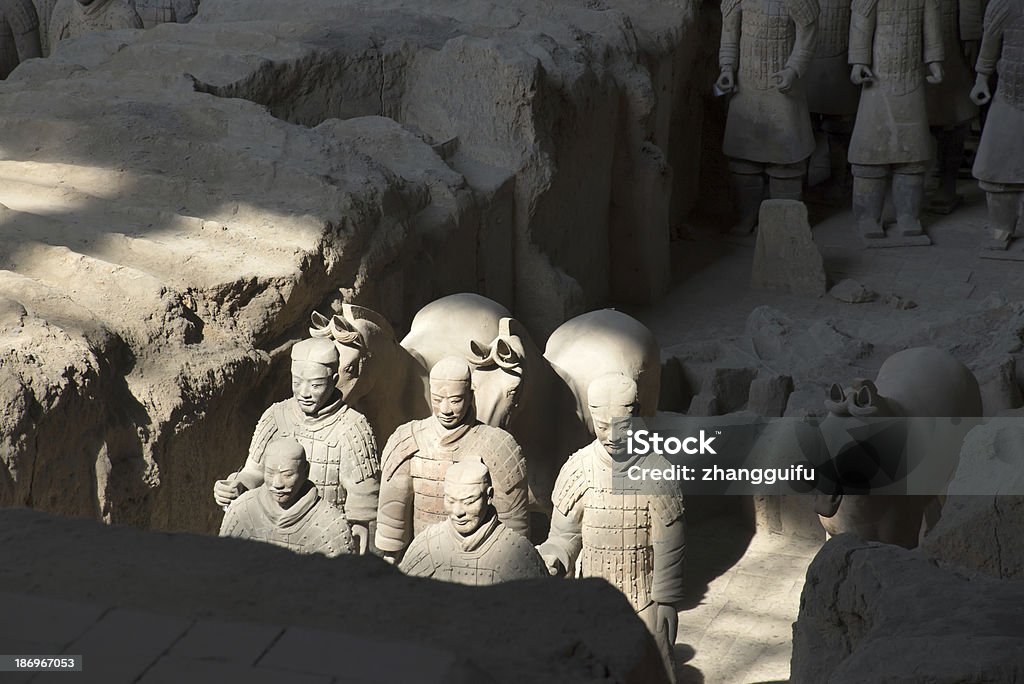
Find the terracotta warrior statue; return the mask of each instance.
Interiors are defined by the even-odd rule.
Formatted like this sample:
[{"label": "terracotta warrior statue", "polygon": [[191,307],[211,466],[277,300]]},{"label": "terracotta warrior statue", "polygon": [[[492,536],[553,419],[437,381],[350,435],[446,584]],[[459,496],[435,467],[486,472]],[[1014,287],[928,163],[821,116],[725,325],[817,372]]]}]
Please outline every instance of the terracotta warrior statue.
[{"label": "terracotta warrior statue", "polygon": [[506,581],[547,577],[548,572],[536,549],[524,536],[511,530],[500,521],[492,504],[494,493],[489,472],[483,462],[466,460],[451,464],[444,479],[444,508],[448,518],[427,528],[413,539],[399,567],[405,574],[471,585],[489,585]]},{"label": "terracotta warrior statue", "polygon": [[143,28],[143,24],[131,0],[57,0],[52,13],[48,30],[48,45],[51,52],[61,40],[77,37],[88,33],[132,28],[139,29]]},{"label": "terracotta warrior statue", "polygon": [[[987,247],[998,250],[1007,249],[1021,218],[1020,208],[1024,190],[1024,66],[1024,4],[1019,0],[991,0],[985,12],[983,37],[976,69],[978,75],[971,97],[979,106],[991,102],[973,169],[980,186],[987,193],[989,224],[994,234]],[[998,70],[998,84],[994,98],[991,92],[990,80]]]},{"label": "terracotta warrior statue", "polygon": [[264,453],[263,486],[245,492],[227,508],[220,530],[220,536],[256,540],[284,547],[303,554],[319,553],[330,557],[357,552],[357,546],[343,511],[320,496],[319,490],[308,478],[310,468],[303,447],[292,438],[283,438],[269,442]]},{"label": "terracotta warrior statue", "polygon": [[508,528],[525,536],[530,532],[527,509],[528,491],[526,464],[519,446],[511,435],[502,429],[480,423],[475,416],[470,365],[465,359],[451,356],[440,360],[429,372],[429,388],[433,417],[404,423],[389,439],[382,456],[382,479],[375,545],[393,560],[408,546],[412,539],[431,525],[445,520],[443,490],[445,474],[452,464],[465,460],[481,460],[486,464],[494,484],[494,504],[498,517]]},{"label": "terracotta warrior statue", "polygon": [[802,78],[814,54],[818,8],[816,0],[724,0],[722,7],[723,22],[719,62],[721,71],[716,87],[721,94],[734,93],[730,103],[722,152],[729,158],[741,220],[732,229],[733,234],[749,234],[756,225],[760,203],[764,197],[765,175],[769,182],[769,196],[774,199],[801,199],[806,162],[815,146]]},{"label": "terracotta warrior statue", "polygon": [[135,0],[135,7],[145,27],[150,28],[161,23],[187,23],[195,16],[198,10],[198,0]]},{"label": "terracotta warrior statue", "polygon": [[931,139],[926,108],[925,81],[936,84],[942,81],[944,55],[939,0],[853,0],[852,8],[849,57],[852,83],[863,86],[849,154],[854,178],[853,210],[859,232],[863,238],[886,238],[882,222],[882,213],[891,171],[893,203],[896,209],[898,232],[904,236],[919,236],[924,234],[919,218],[924,192],[925,175],[931,156]]},{"label": "terracotta warrior statue", "polygon": [[48,56],[50,52],[49,45],[49,28],[54,7],[57,0],[33,0],[33,2],[38,20],[38,28],[41,51],[41,56]]},{"label": "terracotta warrior statue", "polygon": [[849,79],[848,55],[851,11],[851,0],[819,0],[820,11],[817,23],[817,39],[816,48],[803,80],[813,126],[823,134],[827,143],[831,186],[839,191],[849,183],[847,152],[860,96],[859,90]]},{"label": "terracotta warrior statue", "polygon": [[620,374],[608,374],[595,379],[588,387],[588,402],[597,439],[572,455],[560,471],[553,494],[554,508],[549,538],[538,549],[552,575],[572,574],[578,560],[581,577],[602,577],[621,590],[650,630],[664,655],[669,675],[673,672],[672,650],[678,625],[676,603],[682,599],[682,576],[685,546],[682,497],[677,487],[663,481],[633,482],[624,476],[631,466],[643,460],[643,467],[667,468],[663,458],[634,456],[627,452],[627,435],[637,408],[637,383]]},{"label": "terracotta warrior statue", "polygon": [[927,89],[927,108],[931,131],[937,142],[936,168],[940,184],[928,204],[927,210],[949,215],[963,200],[956,192],[956,183],[964,158],[965,146],[971,123],[979,113],[970,96],[973,83],[972,67],[977,58],[982,28],[982,15],[981,0],[940,0],[944,51],[944,75],[942,83]]},{"label": "terracotta warrior statue", "polygon": [[31,0],[0,0],[0,79],[5,79],[19,63],[28,59],[42,56],[40,42],[39,24],[36,11]]},{"label": "terracotta warrior statue", "polygon": [[373,434],[365,418],[345,404],[337,388],[339,355],[335,343],[324,339],[307,339],[294,345],[291,352],[292,398],[274,404],[264,412],[256,427],[244,469],[215,483],[214,497],[219,505],[226,506],[246,491],[259,487],[264,481],[264,461],[267,445],[272,439],[289,437],[301,444],[310,463],[310,479],[328,502],[342,507],[360,544],[360,550],[365,551],[370,541],[376,515],[380,482],[380,468]]}]

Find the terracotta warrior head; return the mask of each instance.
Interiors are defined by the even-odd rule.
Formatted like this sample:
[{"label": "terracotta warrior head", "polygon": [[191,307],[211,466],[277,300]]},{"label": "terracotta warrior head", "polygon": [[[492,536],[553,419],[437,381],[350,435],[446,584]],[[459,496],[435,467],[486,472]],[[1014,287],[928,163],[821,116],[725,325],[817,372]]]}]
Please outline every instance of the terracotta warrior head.
[{"label": "terracotta warrior head", "polygon": [[469,418],[473,400],[472,375],[469,363],[460,357],[450,356],[440,360],[430,371],[429,384],[432,412],[434,416],[443,427],[450,430],[460,426]]},{"label": "terracotta warrior head", "polygon": [[617,373],[603,375],[592,381],[588,388],[588,404],[594,427],[596,437],[608,454],[615,458],[623,458],[627,453],[627,434],[631,426],[631,419],[635,415],[638,405],[638,387],[632,379]]},{"label": "terracotta warrior head", "polygon": [[291,353],[291,367],[293,395],[303,413],[313,416],[332,400],[338,380],[339,353],[334,343],[325,339],[307,339],[294,344]]},{"label": "terracotta warrior head", "polygon": [[480,461],[467,460],[453,464],[447,470],[444,488],[444,509],[456,531],[463,536],[467,536],[477,531],[489,517],[494,492],[487,467]]},{"label": "terracotta warrior head", "polygon": [[273,500],[283,509],[289,509],[303,493],[309,472],[309,465],[303,447],[293,439],[284,438],[271,441],[266,448],[264,458],[264,485]]}]

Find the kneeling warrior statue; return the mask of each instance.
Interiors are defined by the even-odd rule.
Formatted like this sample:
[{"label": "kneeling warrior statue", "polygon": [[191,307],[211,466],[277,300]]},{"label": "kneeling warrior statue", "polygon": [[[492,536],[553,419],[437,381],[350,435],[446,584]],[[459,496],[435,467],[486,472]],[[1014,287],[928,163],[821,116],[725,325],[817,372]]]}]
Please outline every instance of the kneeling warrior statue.
[{"label": "kneeling warrior statue", "polygon": [[302,446],[292,439],[278,439],[268,444],[264,454],[264,485],[244,493],[229,506],[221,525],[220,536],[256,540],[287,548],[302,554],[320,553],[330,557],[357,552],[357,546],[343,511],[321,497],[317,487],[308,480],[309,464]]},{"label": "kneeling warrior statue", "polygon": [[444,486],[444,506],[448,519],[431,526],[414,538],[399,567],[405,574],[470,585],[488,585],[511,580],[549,577],[545,565],[534,546],[522,535],[511,530],[500,521],[492,503],[494,492],[488,470],[482,462],[468,460],[455,463],[447,469]]},{"label": "kneeling warrior statue", "polygon": [[360,543],[360,551],[365,551],[370,543],[376,517],[380,480],[380,468],[373,433],[365,417],[346,404],[337,388],[339,356],[335,343],[325,339],[308,339],[295,344],[291,350],[292,398],[274,404],[264,412],[256,427],[244,469],[215,483],[214,496],[219,505],[227,506],[243,492],[260,486],[264,481],[264,453],[271,439],[290,437],[303,446],[310,464],[310,479],[327,501],[342,507]]},{"label": "kneeling warrior statue", "polygon": [[397,429],[385,446],[382,462],[383,476],[377,520],[376,545],[390,561],[397,559],[413,538],[431,525],[446,520],[443,497],[445,473],[453,464],[467,459],[484,461],[494,483],[494,504],[501,521],[514,531],[528,537],[529,521],[526,507],[528,498],[526,463],[519,446],[509,433],[499,428],[483,424],[475,416],[471,368],[466,360],[458,357],[445,357],[430,370],[429,385],[433,416],[404,424]]}]

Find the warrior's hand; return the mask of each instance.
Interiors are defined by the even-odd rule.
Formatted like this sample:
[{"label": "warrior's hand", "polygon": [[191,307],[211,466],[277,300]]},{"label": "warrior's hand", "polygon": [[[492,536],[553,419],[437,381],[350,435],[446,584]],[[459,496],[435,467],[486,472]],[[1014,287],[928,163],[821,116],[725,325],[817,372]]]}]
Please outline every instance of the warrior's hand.
[{"label": "warrior's hand", "polygon": [[369,540],[370,538],[368,525],[358,522],[351,522],[351,532],[353,537],[357,542],[358,555],[365,555],[369,546]]},{"label": "warrior's hand", "polygon": [[232,474],[226,479],[216,481],[214,487],[214,498],[217,504],[225,509],[246,490],[245,485],[236,479],[237,474]]},{"label": "warrior's hand", "polygon": [[663,631],[667,632],[667,643],[674,644],[676,640],[678,628],[678,613],[675,607],[670,604],[658,604],[657,611],[656,627],[658,631]]},{"label": "warrior's hand", "polygon": [[970,95],[971,100],[977,105],[982,106],[989,103],[992,97],[987,75],[979,74],[976,79],[976,83],[972,89]]},{"label": "warrior's hand", "polygon": [[550,575],[556,577],[560,577],[566,575],[566,570],[559,559],[555,556],[551,554],[543,554],[542,552],[541,556]]},{"label": "warrior's hand", "polygon": [[944,70],[941,62],[930,62],[928,65],[928,75],[926,79],[929,84],[936,85],[942,83],[944,76]]},{"label": "warrior's hand", "polygon": [[874,80],[876,78],[868,66],[863,64],[854,64],[852,68],[850,77],[853,84],[860,86],[869,86]]},{"label": "warrior's hand", "polygon": [[792,67],[787,67],[773,74],[777,90],[783,94],[789,94],[798,78],[797,72]]},{"label": "warrior's hand", "polygon": [[727,67],[722,69],[719,77],[715,84],[717,89],[723,94],[729,94],[735,92],[736,88],[735,78],[735,74],[732,68]]},{"label": "warrior's hand", "polygon": [[386,562],[391,565],[398,565],[398,553],[384,552],[381,557]]},{"label": "warrior's hand", "polygon": [[975,40],[963,41],[963,53],[964,57],[967,62],[969,67],[973,70],[976,64],[980,52],[979,41]]}]

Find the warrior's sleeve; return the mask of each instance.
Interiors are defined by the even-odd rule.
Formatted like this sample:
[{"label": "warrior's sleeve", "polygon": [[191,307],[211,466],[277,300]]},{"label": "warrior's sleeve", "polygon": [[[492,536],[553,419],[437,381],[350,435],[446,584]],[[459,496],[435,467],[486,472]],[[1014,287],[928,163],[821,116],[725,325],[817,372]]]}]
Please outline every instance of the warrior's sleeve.
[{"label": "warrior's sleeve", "polygon": [[219,536],[224,537],[231,537],[236,536],[235,531],[239,524],[239,518],[237,514],[237,510],[235,506],[229,506],[224,515],[219,531]]},{"label": "warrior's sleeve", "polygon": [[582,549],[582,521],[584,512],[585,496],[588,486],[580,452],[576,452],[567,462],[561,470],[555,484],[552,497],[554,507],[548,539],[537,548],[542,555],[552,555],[559,559],[567,573],[572,576],[576,561]]},{"label": "warrior's sleeve", "polygon": [[1008,3],[1004,0],[993,0],[985,11],[983,35],[976,67],[976,73],[988,76],[995,73],[998,62],[1001,56],[1003,39],[1003,31],[1007,15]]},{"label": "warrior's sleeve", "polygon": [[351,531],[349,524],[342,511],[332,504],[322,501],[315,510],[318,517],[316,521],[318,529],[318,544],[309,552],[322,554],[331,558],[346,554],[357,554],[357,545]]},{"label": "warrior's sleeve", "polygon": [[382,476],[380,484],[379,499],[374,543],[379,550],[390,553],[399,552],[407,546],[412,536],[413,489],[410,468],[410,457],[417,449],[412,430],[412,422],[399,427],[385,445],[382,461]]},{"label": "warrior's sleeve", "polygon": [[935,62],[942,62],[945,58],[945,50],[943,32],[943,18],[940,0],[925,0],[924,25],[924,63],[929,64]]},{"label": "warrior's sleeve", "polygon": [[235,477],[240,481],[250,490],[263,484],[263,460],[266,447],[278,432],[278,427],[274,417],[276,404],[270,407],[263,413],[256,426],[250,445],[246,462],[242,470]]},{"label": "warrior's sleeve", "polygon": [[529,514],[527,509],[528,497],[528,482],[524,479],[507,492],[501,494],[496,487],[493,502],[499,520],[512,530],[528,538],[530,533]]},{"label": "warrior's sleeve", "polygon": [[511,435],[503,430],[483,425],[486,430],[488,447],[488,452],[484,459],[489,471],[494,489],[493,505],[501,522],[514,531],[529,538],[528,483],[525,458],[519,445]]},{"label": "warrior's sleeve", "polygon": [[683,599],[683,574],[685,555],[685,529],[683,515],[683,500],[678,491],[667,491],[653,500],[654,518],[652,531],[654,572],[651,597],[655,602],[665,604],[675,604]]},{"label": "warrior's sleeve", "polygon": [[57,43],[66,37],[70,18],[71,3],[76,0],[58,0],[53,9],[48,26],[48,31],[47,42],[49,46],[49,50],[51,54],[56,47]]},{"label": "warrior's sleeve", "polygon": [[803,76],[814,56],[817,44],[819,8],[817,0],[787,0],[787,9],[795,25],[795,38],[794,47],[788,60],[786,66],[795,70],[797,74]]},{"label": "warrior's sleeve", "polygon": [[173,4],[175,12],[175,19],[177,23],[187,23],[197,14],[198,8],[198,3],[194,0],[176,0]]},{"label": "warrior's sleeve", "polygon": [[506,530],[502,530],[503,539],[498,542],[507,545],[501,559],[500,568],[501,581],[509,581],[548,578],[549,574],[544,562],[537,550],[528,540],[516,534]]},{"label": "warrior's sleeve", "polygon": [[41,40],[38,28],[34,28],[25,33],[14,35],[15,46],[17,51],[19,63],[32,58],[42,57]]},{"label": "warrior's sleeve", "polygon": [[560,561],[568,576],[573,576],[576,561],[582,549],[582,505],[578,511],[573,510],[568,517],[557,509],[553,511],[548,539],[538,547],[538,552],[542,555],[553,555]]},{"label": "warrior's sleeve", "polygon": [[126,28],[143,29],[144,27],[144,23],[136,10],[133,3],[125,5],[125,17]]},{"label": "warrior's sleeve", "polygon": [[348,462],[340,474],[341,483],[346,493],[344,508],[347,518],[353,522],[368,522],[376,519],[378,509],[381,473],[376,442],[368,422],[363,415],[352,409],[348,409],[348,419],[350,423],[347,428],[348,444],[347,456]]},{"label": "warrior's sleeve", "polygon": [[249,511],[250,502],[255,494],[251,492],[245,492],[229,506],[224,516],[219,532],[219,536],[245,538],[249,536],[248,532],[253,527],[251,515]]},{"label": "warrior's sleeve", "polygon": [[3,15],[9,25],[14,36],[26,34],[38,29],[39,25],[38,16],[35,8],[31,0],[10,0],[5,4]]},{"label": "warrior's sleeve", "polygon": [[423,534],[412,541],[405,555],[399,565],[399,570],[408,576],[417,577],[430,577],[434,575],[436,567],[429,551],[429,543],[430,535]]},{"label": "warrior's sleeve", "polygon": [[849,54],[848,63],[853,64],[872,65],[873,43],[877,17],[877,0],[853,0],[851,7],[851,18],[849,44]]},{"label": "warrior's sleeve", "polygon": [[979,41],[982,36],[982,27],[983,13],[981,0],[959,0],[959,9],[958,19],[960,40],[965,41]]},{"label": "warrior's sleeve", "polygon": [[721,6],[723,21],[722,26],[719,59],[720,69],[727,69],[736,70],[739,59],[739,46],[741,31],[742,11],[740,6],[742,0],[725,0]]}]

